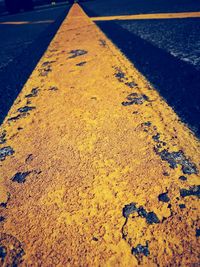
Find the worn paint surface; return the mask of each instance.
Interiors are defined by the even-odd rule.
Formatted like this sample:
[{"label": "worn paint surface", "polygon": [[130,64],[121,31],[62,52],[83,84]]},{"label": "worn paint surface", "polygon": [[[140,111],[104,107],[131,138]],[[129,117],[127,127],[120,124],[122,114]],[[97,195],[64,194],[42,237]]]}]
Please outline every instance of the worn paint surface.
[{"label": "worn paint surface", "polygon": [[90,18],[94,21],[101,21],[120,20],[129,20],[148,19],[166,19],[185,18],[199,18],[200,16],[200,12],[182,12],[178,13],[165,13],[147,14],[129,15],[113,16],[95,17]]},{"label": "worn paint surface", "polygon": [[90,20],[76,3],[46,52],[13,105],[1,128],[0,161],[1,168],[0,211],[0,261],[3,266],[17,265],[26,266],[135,266],[139,264],[147,266],[198,266],[199,238],[198,204],[199,190],[199,166],[200,150],[199,142],[145,79]]}]

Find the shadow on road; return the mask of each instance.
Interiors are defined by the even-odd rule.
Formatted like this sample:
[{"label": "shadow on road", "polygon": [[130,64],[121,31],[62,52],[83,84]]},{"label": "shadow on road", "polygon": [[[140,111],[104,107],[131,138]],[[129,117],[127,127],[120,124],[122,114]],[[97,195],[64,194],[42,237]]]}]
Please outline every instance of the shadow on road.
[{"label": "shadow on road", "polygon": [[[68,10],[63,11],[63,12],[54,23],[50,24],[47,29],[40,34],[37,39],[26,48],[20,55],[15,58],[6,66],[0,69],[0,78],[1,82],[0,87],[0,124],[2,123],[10,108],[26,82],[32,72],[40,59],[44,53],[55,34],[66,16],[67,11],[68,13],[69,7]],[[27,27],[27,25],[19,25],[16,27]],[[10,25],[4,25],[4,27],[10,27]]]},{"label": "shadow on road", "polygon": [[185,123],[195,132],[197,136],[200,136],[200,72],[191,65],[180,60],[171,55],[167,52],[153,45],[147,41],[142,39],[135,34],[131,33],[114,22],[98,22],[97,24],[103,31],[118,47],[133,63],[136,67],[150,82],[158,90],[160,94],[176,112],[184,123]]}]

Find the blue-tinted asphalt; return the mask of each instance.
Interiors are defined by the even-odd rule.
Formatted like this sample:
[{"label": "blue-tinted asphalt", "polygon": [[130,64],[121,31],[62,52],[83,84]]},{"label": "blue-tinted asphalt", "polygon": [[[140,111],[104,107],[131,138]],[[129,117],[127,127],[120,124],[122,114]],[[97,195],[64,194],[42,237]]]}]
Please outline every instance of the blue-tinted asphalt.
[{"label": "blue-tinted asphalt", "polygon": [[83,0],[79,2],[84,8],[87,12],[88,15],[93,16],[107,16],[120,15],[137,14],[160,13],[187,12],[196,11],[200,11],[200,0]]},{"label": "blue-tinted asphalt", "polygon": [[0,115],[0,123],[2,123],[10,108],[23,87],[23,86],[32,72],[51,41],[63,20],[66,16],[70,6],[65,6],[40,10],[8,16],[0,18],[0,22],[19,21],[28,21],[33,22],[50,20],[54,20],[54,23],[29,24],[21,25],[6,25],[0,24],[0,33],[1,37],[0,42]]},{"label": "blue-tinted asphalt", "polygon": [[[200,134],[200,33],[200,18],[192,19],[140,20],[96,22],[97,24],[104,32],[132,62],[145,77],[151,82],[161,95],[176,112],[179,116],[193,131],[199,138]],[[200,11],[200,1],[188,0],[176,0],[172,1],[166,0],[109,0],[105,1],[95,0],[82,3],[82,6],[89,16],[104,16],[153,13],[166,13]]]}]

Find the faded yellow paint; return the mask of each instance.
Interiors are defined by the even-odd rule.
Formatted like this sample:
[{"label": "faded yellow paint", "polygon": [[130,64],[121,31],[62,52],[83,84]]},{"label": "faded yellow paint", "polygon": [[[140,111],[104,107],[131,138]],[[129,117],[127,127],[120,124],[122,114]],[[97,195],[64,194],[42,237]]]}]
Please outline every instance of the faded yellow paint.
[{"label": "faded yellow paint", "polygon": [[8,199],[8,197],[6,189],[4,184],[2,180],[2,176],[1,178],[0,183],[0,203],[6,203]]},{"label": "faded yellow paint", "polygon": [[[6,247],[7,253],[1,265],[16,264],[23,266],[136,266],[140,264],[144,266],[192,266],[198,263],[199,242],[195,232],[199,227],[198,215],[199,208],[197,196],[180,197],[180,189],[187,189],[191,186],[199,185],[199,174],[194,173],[186,176],[187,180],[183,181],[178,178],[183,174],[180,164],[175,168],[170,168],[169,163],[161,159],[160,152],[165,148],[169,153],[182,150],[188,161],[199,169],[200,148],[199,142],[148,82],[84,13],[79,6],[75,4],[15,102],[4,122],[1,131],[6,131],[6,143],[1,144],[0,148],[11,147],[15,152],[1,161],[1,182],[4,194],[6,205],[0,207],[0,211],[5,220],[0,223],[0,245]],[[126,219],[122,213],[123,208],[130,203],[136,203],[137,210],[141,206],[148,212],[154,212],[161,223],[148,223],[145,217],[134,211]],[[148,97],[142,104],[125,106],[121,105],[131,93]],[[149,255],[131,253],[139,244],[145,247],[148,242]],[[22,184],[12,180],[15,174],[29,172]],[[170,199],[167,203],[158,200],[158,195],[167,192]],[[35,108],[21,114],[18,109],[26,106]],[[151,137],[160,134],[157,142]],[[14,120],[8,120],[20,114],[20,116]],[[185,208],[181,209],[179,204],[185,204]]]},{"label": "faded yellow paint", "polygon": [[0,22],[0,25],[19,25],[34,24],[39,24],[52,23],[55,21],[53,20],[45,20],[41,21],[8,21]]},{"label": "faded yellow paint", "polygon": [[199,18],[200,16],[200,12],[181,12],[177,13],[165,13],[147,14],[130,15],[112,16],[96,17],[92,17],[90,18],[94,21],[101,21],[120,20],[131,20],[155,19],[166,19],[185,18]]}]

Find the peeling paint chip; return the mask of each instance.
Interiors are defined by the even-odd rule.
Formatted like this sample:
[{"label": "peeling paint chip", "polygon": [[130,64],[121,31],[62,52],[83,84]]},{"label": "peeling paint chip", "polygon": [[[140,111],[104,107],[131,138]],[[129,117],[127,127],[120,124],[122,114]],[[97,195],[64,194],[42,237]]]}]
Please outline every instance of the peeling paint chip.
[{"label": "peeling paint chip", "polygon": [[164,202],[169,202],[170,200],[169,196],[168,198],[168,193],[166,192],[161,194],[158,196],[159,201]]},{"label": "peeling paint chip", "polygon": [[127,219],[129,216],[131,214],[137,211],[136,203],[131,203],[127,205],[125,205],[125,207],[123,209],[122,213],[125,218]]},{"label": "peeling paint chip", "polygon": [[48,90],[53,91],[57,91],[59,89],[55,86],[51,86]]},{"label": "peeling paint chip", "polygon": [[115,74],[115,77],[121,82],[123,82],[123,78],[124,80],[126,76],[125,77],[125,73],[120,70]]},{"label": "peeling paint chip", "polygon": [[143,127],[143,126],[150,127],[152,123],[149,121],[145,122],[140,125]]},{"label": "peeling paint chip", "polygon": [[47,61],[42,63],[42,67],[44,67],[48,66],[53,63],[57,61]]},{"label": "peeling paint chip", "polygon": [[148,213],[142,206],[140,207],[139,207],[137,211],[138,211],[138,215],[143,218],[146,218],[148,214]]},{"label": "peeling paint chip", "polygon": [[88,52],[84,50],[79,49],[75,50],[72,50],[68,53],[72,55],[68,58],[73,58],[87,54]]},{"label": "peeling paint chip", "polygon": [[148,101],[148,97],[145,95],[139,95],[136,93],[130,93],[132,94],[128,95],[126,99],[130,101],[128,101],[122,102],[122,105],[125,106],[129,106],[134,104],[138,105],[142,105],[145,101]]},{"label": "peeling paint chip", "polygon": [[180,189],[180,195],[181,197],[194,196],[200,197],[200,185],[196,186],[193,186],[189,189]]},{"label": "peeling paint chip", "polygon": [[159,142],[160,140],[159,141],[160,137],[160,134],[158,132],[156,135],[152,136],[152,138],[155,142]]},{"label": "peeling paint chip", "polygon": [[11,195],[8,191],[7,194],[7,198],[4,199],[3,202],[0,203],[0,207],[6,208],[9,200],[10,200]]},{"label": "peeling paint chip", "polygon": [[32,172],[28,171],[30,172],[22,172],[24,173],[20,172],[16,173],[11,179],[13,182],[24,183],[26,181],[26,177]]},{"label": "peeling paint chip", "polygon": [[5,217],[1,216],[0,217],[0,222],[3,222],[5,219]]},{"label": "peeling paint chip", "polygon": [[153,224],[156,223],[154,224],[160,223],[160,221],[157,216],[154,212],[149,212],[146,217],[146,222],[149,224]]},{"label": "peeling paint chip", "polygon": [[180,209],[182,209],[186,208],[186,205],[184,204],[179,204]]},{"label": "peeling paint chip", "polygon": [[50,66],[45,67],[47,68],[41,69],[39,70],[40,74],[40,76],[47,76],[49,72],[53,71],[52,70]]},{"label": "peeling paint chip", "polygon": [[39,91],[38,87],[34,88],[30,91],[32,92],[24,97],[28,98],[35,97],[37,96]]},{"label": "peeling paint chip", "polygon": [[156,223],[154,224],[160,223],[160,222],[157,216],[154,212],[147,212],[143,207],[139,207],[138,210],[138,215],[146,219],[146,221],[148,224],[152,224]]},{"label": "peeling paint chip", "polygon": [[25,106],[20,108],[19,107],[18,112],[23,113],[27,113],[27,112],[32,110],[36,108],[34,107]]},{"label": "peeling paint chip", "polygon": [[0,149],[0,159],[1,161],[5,160],[6,157],[9,156],[13,155],[15,151],[9,146],[5,147],[4,147]]},{"label": "peeling paint chip", "polygon": [[7,254],[7,251],[5,246],[0,246],[0,257],[2,264]]},{"label": "peeling paint chip", "polygon": [[147,223],[149,224],[160,223],[160,221],[157,216],[154,212],[148,212],[143,208],[145,207],[140,206],[138,209],[135,202],[134,204],[133,202],[124,206],[122,213],[125,218],[128,219],[129,215],[135,212],[137,212],[140,217],[145,218]]},{"label": "peeling paint chip", "polygon": [[196,237],[199,237],[200,235],[200,229],[196,229]]},{"label": "peeling paint chip", "polygon": [[102,39],[99,39],[100,45],[104,47],[106,46],[106,41]]},{"label": "peeling paint chip", "polygon": [[133,82],[128,82],[124,84],[131,88],[133,88],[138,85],[136,83],[132,81]]},{"label": "peeling paint chip", "polygon": [[177,152],[169,152],[169,151],[165,149],[160,152],[157,152],[160,156],[162,160],[164,160],[168,162],[171,168],[173,168],[173,169],[177,167],[177,165],[181,165],[183,173],[186,174],[197,174],[198,172],[197,168],[195,164],[189,161],[181,150]]},{"label": "peeling paint chip", "polygon": [[4,144],[6,141],[6,131],[5,130],[1,133],[0,134],[0,144]]},{"label": "peeling paint chip", "polygon": [[146,245],[144,246],[140,244],[136,245],[138,246],[132,248],[132,254],[136,256],[139,255],[149,256],[150,254],[148,247],[148,243],[146,241]]},{"label": "peeling paint chip", "polygon": [[18,116],[11,117],[7,120],[9,121],[15,121],[22,117],[21,114],[16,115]]},{"label": "peeling paint chip", "polygon": [[180,176],[179,179],[179,180],[186,181],[187,179],[188,178],[184,176]]}]

